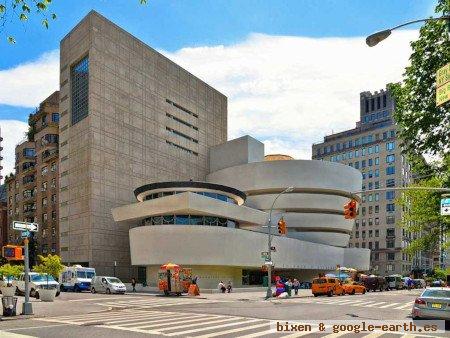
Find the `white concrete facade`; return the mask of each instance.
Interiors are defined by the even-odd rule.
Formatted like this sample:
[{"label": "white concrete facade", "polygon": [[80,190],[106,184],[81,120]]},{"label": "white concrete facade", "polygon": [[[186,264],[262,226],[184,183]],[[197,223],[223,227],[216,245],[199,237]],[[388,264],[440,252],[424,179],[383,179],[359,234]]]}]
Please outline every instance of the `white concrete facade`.
[{"label": "white concrete facade", "polygon": [[[147,280],[150,285],[154,284],[157,270],[160,265],[170,261],[193,269],[193,273],[200,277],[200,286],[215,288],[219,280],[231,280],[235,286],[245,285],[244,275],[251,271],[258,273],[264,263],[260,253],[267,250],[267,225],[270,208],[277,194],[290,185],[294,188],[292,192],[281,196],[275,205],[272,220],[273,245],[277,248],[273,258],[276,273],[298,278],[303,281],[309,280],[320,272],[334,270],[337,265],[353,267],[359,270],[368,270],[371,250],[346,248],[354,222],[343,217],[343,206],[352,198],[359,198],[353,193],[361,186],[361,174],[356,170],[347,166],[319,161],[292,160],[278,161],[264,161],[264,146],[248,136],[213,147],[211,158],[223,159],[216,167],[220,169],[207,175],[207,182],[163,182],[150,184],[134,190],[138,202],[111,210],[115,221],[130,226],[130,248],[132,265],[147,266]],[[288,225],[288,236],[279,236],[275,225],[282,214]],[[246,152],[236,156],[228,168],[224,159],[231,156],[233,150]],[[232,198],[232,202],[211,198],[210,193],[218,193],[227,198]],[[211,226],[214,219],[220,220]]]}]

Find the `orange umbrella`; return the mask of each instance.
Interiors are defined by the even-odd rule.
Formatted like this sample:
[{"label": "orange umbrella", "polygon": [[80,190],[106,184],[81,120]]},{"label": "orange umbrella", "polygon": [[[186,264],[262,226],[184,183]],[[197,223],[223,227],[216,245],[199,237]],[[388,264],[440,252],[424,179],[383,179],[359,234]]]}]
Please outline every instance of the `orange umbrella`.
[{"label": "orange umbrella", "polygon": [[161,265],[160,269],[166,270],[175,269],[180,269],[180,266],[176,264],[172,263],[167,263],[163,265]]}]

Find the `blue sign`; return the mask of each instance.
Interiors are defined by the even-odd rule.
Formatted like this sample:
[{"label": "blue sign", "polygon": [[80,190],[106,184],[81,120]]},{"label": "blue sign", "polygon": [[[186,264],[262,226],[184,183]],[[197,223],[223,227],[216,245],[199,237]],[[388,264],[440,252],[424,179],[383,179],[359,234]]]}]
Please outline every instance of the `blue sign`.
[{"label": "blue sign", "polygon": [[21,238],[26,238],[30,237],[30,231],[22,231],[21,234]]}]

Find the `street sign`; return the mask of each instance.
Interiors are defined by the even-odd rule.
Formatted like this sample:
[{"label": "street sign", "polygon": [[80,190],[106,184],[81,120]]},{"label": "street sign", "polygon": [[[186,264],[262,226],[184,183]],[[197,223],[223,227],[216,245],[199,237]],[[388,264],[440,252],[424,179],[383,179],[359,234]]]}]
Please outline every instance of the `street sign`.
[{"label": "street sign", "polygon": [[436,74],[436,106],[439,106],[450,100],[450,63],[448,63],[448,64],[438,70]]},{"label": "street sign", "polygon": [[37,232],[38,230],[38,224],[36,223],[30,223],[17,221],[13,221],[13,228],[14,230],[25,231],[27,230],[33,232]]},{"label": "street sign", "polygon": [[30,231],[26,230],[27,231],[22,231],[21,234],[21,238],[26,238],[30,237]]},{"label": "street sign", "polygon": [[442,198],[441,201],[441,216],[450,215],[450,198]]},{"label": "street sign", "polygon": [[267,261],[266,260],[265,265],[273,265],[273,262],[271,261]]},{"label": "street sign", "polygon": [[269,257],[269,252],[261,252],[261,257],[262,259],[266,259],[266,261]]}]

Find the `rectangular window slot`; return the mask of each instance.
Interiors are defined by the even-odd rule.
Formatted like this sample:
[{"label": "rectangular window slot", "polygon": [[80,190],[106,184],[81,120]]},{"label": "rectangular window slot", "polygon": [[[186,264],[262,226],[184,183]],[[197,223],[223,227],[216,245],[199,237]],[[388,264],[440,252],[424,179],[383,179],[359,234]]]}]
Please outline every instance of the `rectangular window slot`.
[{"label": "rectangular window slot", "polygon": [[187,109],[168,99],[166,99],[166,102],[190,115],[194,116],[194,117],[198,118],[198,115]]},{"label": "rectangular window slot", "polygon": [[191,124],[176,117],[168,113],[166,113],[166,116],[174,120],[191,128],[195,130],[197,130],[199,129],[195,126],[191,125]]},{"label": "rectangular window slot", "polygon": [[166,130],[176,135],[184,138],[195,143],[198,143],[198,140],[191,137],[171,128],[167,127],[166,126]]},{"label": "rectangular window slot", "polygon": [[89,58],[90,57],[86,56],[77,63],[71,68],[71,99],[72,125],[76,124],[83,119],[88,116],[89,71]]},{"label": "rectangular window slot", "polygon": [[192,154],[196,156],[198,156],[198,153],[189,149],[176,144],[167,140],[166,139],[166,143],[177,148],[186,152]]}]

